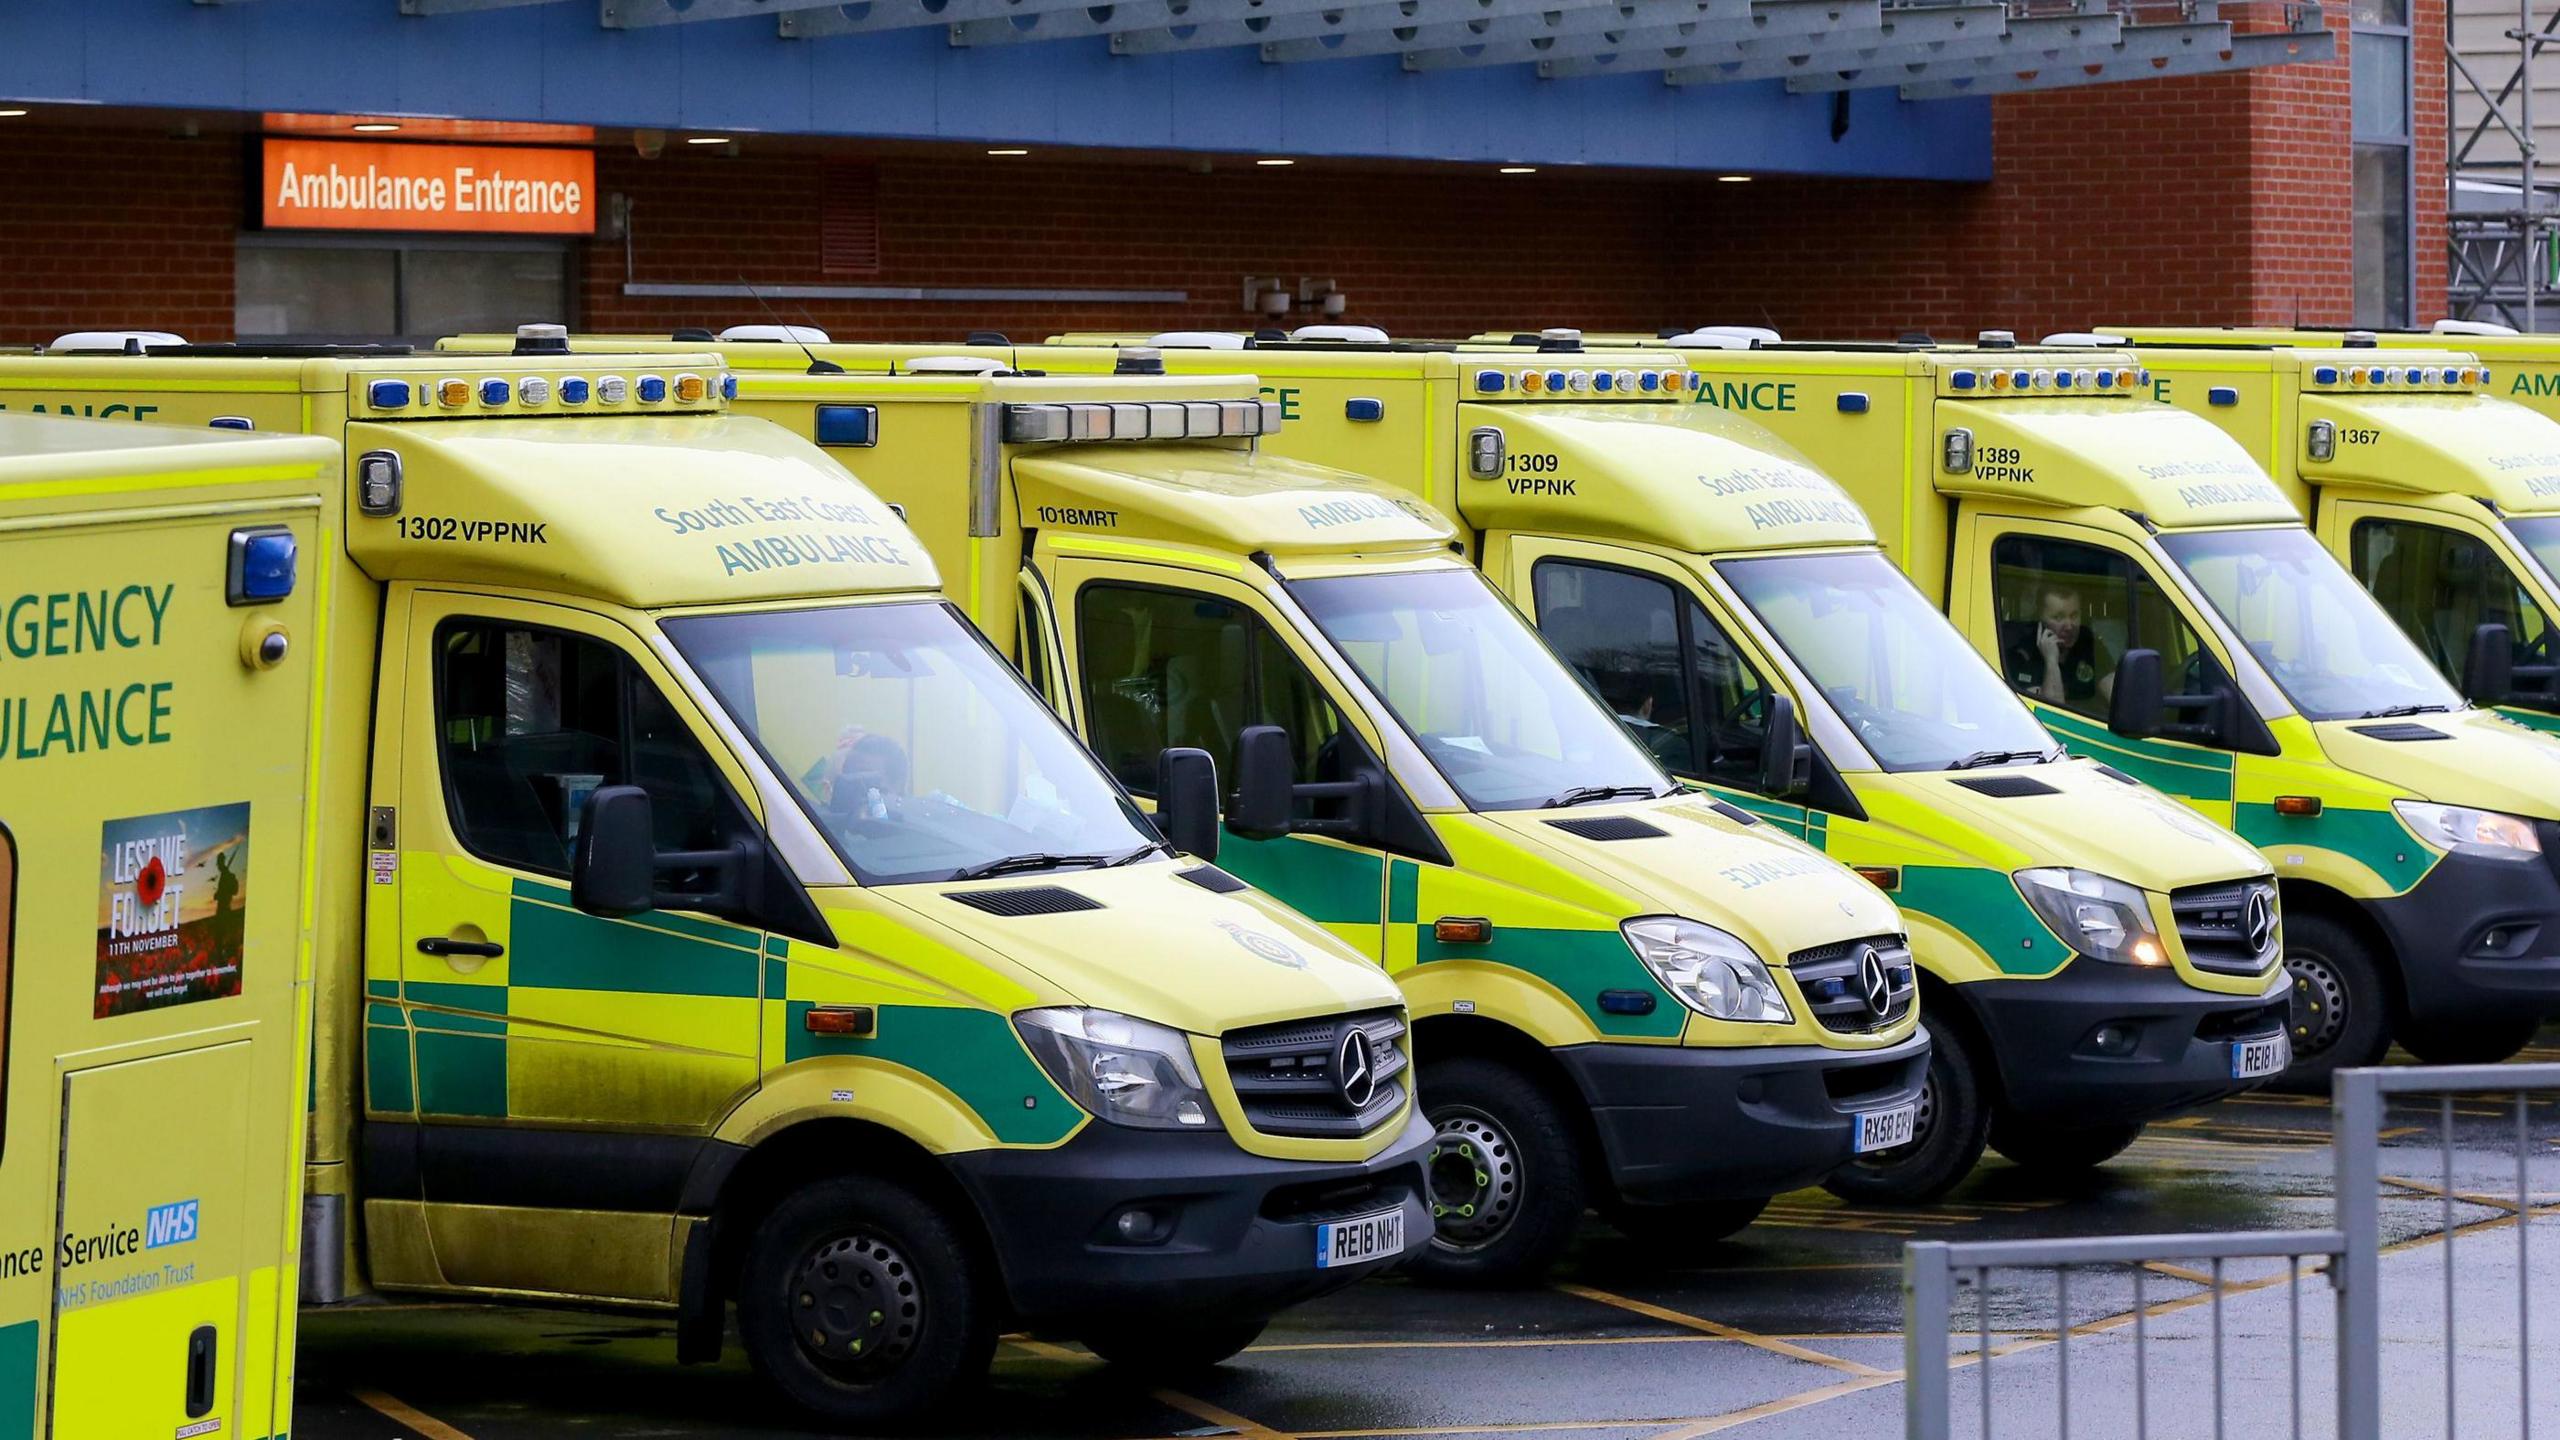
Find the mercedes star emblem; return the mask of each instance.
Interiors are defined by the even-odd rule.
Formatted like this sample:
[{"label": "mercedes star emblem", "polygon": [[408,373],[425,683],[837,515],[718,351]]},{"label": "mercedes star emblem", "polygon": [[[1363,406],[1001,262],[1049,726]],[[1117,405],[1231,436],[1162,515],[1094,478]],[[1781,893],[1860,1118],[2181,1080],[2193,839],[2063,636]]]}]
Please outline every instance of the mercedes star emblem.
[{"label": "mercedes star emblem", "polygon": [[1891,978],[1881,954],[1872,946],[1866,946],[1859,967],[1859,979],[1862,996],[1871,1014],[1881,1020],[1889,1013],[1892,995]]},{"label": "mercedes star emblem", "polygon": [[1344,1035],[1336,1062],[1337,1083],[1345,1102],[1355,1111],[1364,1109],[1374,1099],[1376,1086],[1371,1041],[1364,1030],[1353,1028]]},{"label": "mercedes star emblem", "polygon": [[2271,892],[2265,889],[2252,890],[2246,904],[2244,918],[2244,936],[2252,955],[2263,953],[2273,941],[2276,922],[2274,901]]}]

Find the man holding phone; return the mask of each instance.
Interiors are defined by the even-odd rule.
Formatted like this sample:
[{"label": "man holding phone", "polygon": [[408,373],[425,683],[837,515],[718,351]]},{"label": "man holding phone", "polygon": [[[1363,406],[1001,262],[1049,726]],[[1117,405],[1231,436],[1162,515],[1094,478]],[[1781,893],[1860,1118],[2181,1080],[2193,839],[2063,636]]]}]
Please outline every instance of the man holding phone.
[{"label": "man holding phone", "polygon": [[2074,709],[2102,711],[2112,697],[2114,659],[2084,622],[2084,601],[2077,589],[2059,581],[2049,581],[2038,589],[2038,612],[2030,625],[2021,628],[2003,657],[2012,687],[2033,698]]}]

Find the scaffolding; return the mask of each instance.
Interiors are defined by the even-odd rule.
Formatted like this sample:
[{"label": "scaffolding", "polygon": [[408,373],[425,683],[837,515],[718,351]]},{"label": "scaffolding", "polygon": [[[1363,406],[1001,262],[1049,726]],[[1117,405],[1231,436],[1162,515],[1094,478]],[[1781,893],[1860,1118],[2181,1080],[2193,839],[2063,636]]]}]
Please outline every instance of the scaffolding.
[{"label": "scaffolding", "polygon": [[2547,324],[2560,329],[2560,247],[2560,194],[2537,160],[2547,126],[2560,131],[2554,96],[2535,94],[2557,81],[2540,60],[2545,47],[2560,43],[2560,0],[2455,0],[2447,5],[2449,307],[2451,318],[2534,331]]}]

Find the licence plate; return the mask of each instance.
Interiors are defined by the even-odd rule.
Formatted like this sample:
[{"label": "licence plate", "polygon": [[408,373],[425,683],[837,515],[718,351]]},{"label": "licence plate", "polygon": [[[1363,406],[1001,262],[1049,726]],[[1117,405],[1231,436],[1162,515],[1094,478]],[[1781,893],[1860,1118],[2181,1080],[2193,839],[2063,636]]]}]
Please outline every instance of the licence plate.
[{"label": "licence plate", "polygon": [[1909,1144],[1914,1138],[1918,1105],[1914,1102],[1889,1109],[1859,1113],[1854,1153],[1864,1154]]},{"label": "licence plate", "polygon": [[1398,1255],[1405,1249],[1404,1216],[1400,1209],[1316,1225],[1316,1267],[1320,1269],[1365,1263]]},{"label": "licence plate", "polygon": [[2289,1066],[2291,1059],[2289,1034],[2281,1033],[2266,1039],[2233,1042],[2231,1054],[2231,1074],[2233,1079],[2255,1079],[2279,1074]]}]

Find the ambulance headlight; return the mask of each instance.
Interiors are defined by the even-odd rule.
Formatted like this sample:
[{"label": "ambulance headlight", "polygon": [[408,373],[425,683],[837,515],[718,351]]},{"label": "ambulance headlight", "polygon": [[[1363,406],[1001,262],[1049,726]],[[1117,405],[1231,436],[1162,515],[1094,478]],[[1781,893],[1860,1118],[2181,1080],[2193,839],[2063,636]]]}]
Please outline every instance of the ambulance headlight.
[{"label": "ambulance headlight", "polygon": [[2524,817],[2473,808],[2404,800],[2394,802],[2394,811],[2423,841],[2450,851],[2493,859],[2531,859],[2543,853],[2536,825]]},{"label": "ambulance headlight", "polygon": [[1778,1024],[1790,1023],[1792,1014],[1768,967],[1744,941],[1720,929],[1677,917],[1659,916],[1629,920],[1619,927],[1628,945],[1658,981],[1688,1008],[1713,1019]]},{"label": "ambulance headlight", "polygon": [[2110,963],[2155,966],[2167,963],[2167,955],[2151,916],[2148,896],[2137,886],[2081,869],[2032,868],[2018,871],[2013,878],[2023,898],[2065,943],[2090,958]]},{"label": "ambulance headlight", "polygon": [[1190,1129],[1211,1126],[1213,1109],[1192,1057],[1188,1036],[1173,1029],[1108,1010],[1078,1007],[1052,1007],[1022,1011],[1013,1018],[1025,1044],[1053,1080],[1079,1105],[1103,1120],[1135,1128]]}]

